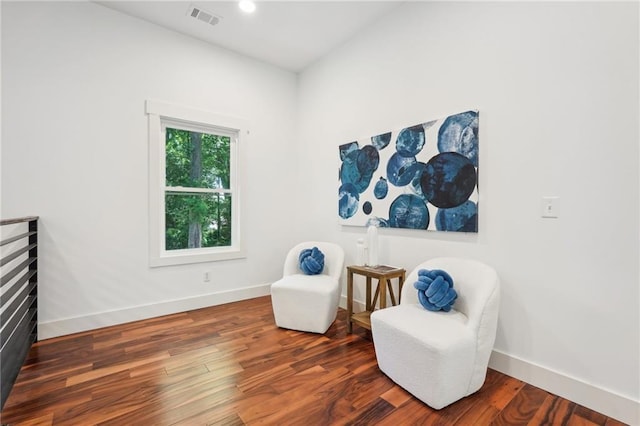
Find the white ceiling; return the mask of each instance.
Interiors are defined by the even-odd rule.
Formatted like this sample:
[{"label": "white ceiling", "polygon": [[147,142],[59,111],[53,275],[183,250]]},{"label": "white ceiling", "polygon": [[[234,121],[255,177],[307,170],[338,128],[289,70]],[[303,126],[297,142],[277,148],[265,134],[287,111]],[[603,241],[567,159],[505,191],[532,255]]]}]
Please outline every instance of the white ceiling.
[{"label": "white ceiling", "polygon": [[[398,0],[384,1],[257,1],[257,11],[249,15],[241,12],[236,1],[185,1],[95,1],[104,6],[202,40],[278,66],[296,72],[300,71],[349,39],[362,29],[378,20],[402,3]],[[192,5],[221,17],[220,22],[214,26],[188,16],[187,12]]]}]

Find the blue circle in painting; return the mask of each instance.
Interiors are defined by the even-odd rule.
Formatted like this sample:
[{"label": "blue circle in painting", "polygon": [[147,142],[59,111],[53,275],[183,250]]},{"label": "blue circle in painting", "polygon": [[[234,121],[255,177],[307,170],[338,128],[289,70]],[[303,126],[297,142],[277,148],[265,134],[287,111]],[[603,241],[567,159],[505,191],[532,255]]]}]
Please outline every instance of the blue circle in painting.
[{"label": "blue circle in painting", "polygon": [[435,206],[439,208],[449,208],[458,206],[465,202],[473,192],[477,181],[475,168],[468,158],[460,154],[453,152],[445,152],[432,157],[427,164],[420,180],[422,191],[428,201]]},{"label": "blue circle in painting", "polygon": [[343,184],[352,183],[359,193],[364,192],[369,185],[372,177],[379,164],[379,154],[375,147],[368,145],[361,149],[349,152],[343,160],[340,172],[340,179]]},{"label": "blue circle in painting", "polygon": [[478,111],[468,111],[463,113],[453,115],[446,118],[438,131],[438,152],[456,152],[468,158],[476,168],[478,165]]},{"label": "blue circle in painting", "polygon": [[374,196],[378,199],[384,199],[386,196],[388,192],[388,186],[387,181],[384,177],[380,177],[380,178],[374,187]]},{"label": "blue circle in painting", "polygon": [[445,209],[438,209],[435,220],[436,224],[436,230],[441,231],[468,232],[477,232],[477,205],[473,202],[468,200],[456,207]]},{"label": "blue circle in painting", "polygon": [[357,212],[359,199],[359,194],[357,190],[354,185],[350,183],[346,183],[341,185],[339,189],[339,216],[344,219],[350,218]]},{"label": "blue circle in painting", "polygon": [[390,183],[396,186],[405,186],[412,180],[416,173],[421,168],[414,157],[403,157],[397,152],[392,155],[387,164],[387,177]]},{"label": "blue circle in painting", "polygon": [[360,150],[357,161],[358,165],[358,169],[364,174],[370,173],[372,175],[374,171],[378,168],[379,162],[379,155],[378,151],[375,147],[370,145],[366,145]]},{"label": "blue circle in painting", "polygon": [[359,148],[358,142],[351,142],[339,146],[340,158],[341,161],[345,161],[344,160],[348,154],[354,151],[357,151]]},{"label": "blue circle in painting", "polygon": [[399,133],[396,142],[396,150],[402,157],[413,157],[421,151],[425,143],[425,133],[422,125],[417,125],[415,126],[403,129]]},{"label": "blue circle in painting", "polygon": [[416,195],[410,194],[402,194],[395,199],[391,205],[389,211],[389,223],[391,227],[401,228],[422,229],[427,229],[429,222],[429,213],[425,201]]},{"label": "blue circle in painting", "polygon": [[363,204],[362,210],[363,209],[364,214],[369,215],[372,211],[372,206],[371,202],[367,201]]},{"label": "blue circle in painting", "polygon": [[371,142],[373,146],[379,150],[381,150],[385,148],[390,143],[392,134],[393,133],[389,132],[384,134],[378,135],[371,137]]},{"label": "blue circle in painting", "polygon": [[351,183],[355,185],[354,181],[357,182],[361,179],[361,175],[357,167],[357,158],[359,150],[355,150],[347,153],[342,163],[340,171],[340,178],[343,184]]},{"label": "blue circle in painting", "polygon": [[421,162],[417,162],[415,166],[416,171],[414,176],[411,181],[408,187],[414,194],[424,199],[426,199],[422,191],[421,182],[420,184],[422,174],[425,168],[426,168],[426,164]]}]

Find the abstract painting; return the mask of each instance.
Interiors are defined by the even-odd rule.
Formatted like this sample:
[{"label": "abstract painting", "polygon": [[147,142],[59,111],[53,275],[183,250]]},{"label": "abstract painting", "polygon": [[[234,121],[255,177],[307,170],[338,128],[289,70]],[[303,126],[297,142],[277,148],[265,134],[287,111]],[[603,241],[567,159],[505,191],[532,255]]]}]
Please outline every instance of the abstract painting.
[{"label": "abstract painting", "polygon": [[478,111],[467,111],[423,123],[340,145],[339,150],[340,161],[338,199],[338,214],[342,225],[367,226],[372,224],[381,227],[403,228],[457,232],[478,232]]}]

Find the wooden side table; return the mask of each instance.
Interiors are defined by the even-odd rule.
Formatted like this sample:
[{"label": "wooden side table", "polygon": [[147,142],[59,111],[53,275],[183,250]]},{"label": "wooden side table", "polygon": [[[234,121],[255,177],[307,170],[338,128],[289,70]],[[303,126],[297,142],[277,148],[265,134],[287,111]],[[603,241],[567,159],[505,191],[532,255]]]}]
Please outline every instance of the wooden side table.
[{"label": "wooden side table", "polygon": [[[400,301],[400,296],[405,278],[405,269],[385,265],[369,266],[352,265],[347,267],[347,333],[352,333],[353,322],[370,330],[371,328],[370,315],[375,309],[379,297],[380,301],[379,305],[381,309],[387,306],[386,292],[388,288],[392,305],[397,305]],[[366,292],[365,311],[353,314],[353,277],[355,273],[366,277]],[[392,280],[397,278],[399,283],[397,302],[392,285]],[[375,294],[372,299],[372,279],[377,279],[377,285],[375,290]]]}]

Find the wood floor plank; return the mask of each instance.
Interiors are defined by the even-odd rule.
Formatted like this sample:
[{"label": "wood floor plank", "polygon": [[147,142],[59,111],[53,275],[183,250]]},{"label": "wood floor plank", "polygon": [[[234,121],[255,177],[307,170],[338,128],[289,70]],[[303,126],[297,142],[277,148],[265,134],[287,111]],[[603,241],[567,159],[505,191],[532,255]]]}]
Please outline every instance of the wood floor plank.
[{"label": "wood floor plank", "polygon": [[511,401],[501,412],[494,422],[497,425],[526,425],[531,421],[535,414],[549,394],[539,388],[526,384],[516,395]]},{"label": "wood floor plank", "polygon": [[567,423],[567,426],[598,426],[598,423],[593,422],[584,418],[580,416],[574,415],[573,414]]},{"label": "wood floor plank", "polygon": [[165,352],[153,356],[135,361],[131,361],[122,363],[107,367],[101,368],[78,374],[69,377],[66,384],[68,387],[77,384],[93,380],[116,373],[145,365],[151,364],[157,361],[168,359],[171,355]]},{"label": "wood floor plank", "polygon": [[421,425],[427,424],[430,417],[436,416],[437,412],[420,401],[413,397],[390,413],[376,422],[376,426]]},{"label": "wood floor plank", "polygon": [[396,408],[400,407],[403,404],[407,401],[412,398],[411,394],[399,386],[395,385],[390,389],[379,396],[391,404]]},{"label": "wood floor plank", "polygon": [[360,425],[364,426],[374,424],[376,423],[377,419],[385,417],[396,408],[381,398],[377,398],[374,402],[363,407],[364,409],[356,413],[353,420],[348,422],[347,424],[356,426]]},{"label": "wood floor plank", "polygon": [[[22,426],[48,426],[53,425],[53,413],[48,413],[40,417],[36,417],[19,423]],[[0,416],[0,421],[2,420]]]},{"label": "wood floor plank", "polygon": [[476,404],[456,420],[453,424],[457,426],[478,425],[490,425],[500,412],[492,405],[488,405],[481,403]]},{"label": "wood floor plank", "polygon": [[[253,398],[251,402],[258,402],[249,406],[245,405],[239,407],[239,415],[246,423],[263,422],[274,424],[283,416],[283,409],[292,415],[292,410],[297,407],[296,412],[309,414],[309,409],[318,406],[323,408],[321,412],[328,411],[328,407],[334,399],[335,388],[342,386],[344,380],[351,375],[346,368],[327,370],[320,366],[314,366],[306,371],[302,371],[291,375],[281,376],[272,383],[267,383],[259,389],[261,393],[251,392],[258,398]],[[308,404],[307,410],[301,407]]]},{"label": "wood floor plank", "polygon": [[372,367],[355,376],[358,386],[355,388],[359,391],[352,397],[352,406],[357,409],[367,406],[373,401],[377,400],[380,396],[394,387],[394,382],[384,375],[380,375],[380,370],[376,367]]},{"label": "wood floor plank", "polygon": [[559,426],[567,424],[573,413],[576,404],[561,398],[554,395],[548,395],[538,409],[533,418],[529,423],[532,424],[542,424],[546,425]]},{"label": "wood floor plank", "polygon": [[333,325],[322,335],[277,328],[268,296],[36,342],[32,348],[1,414],[3,423],[13,425],[185,425],[319,425],[449,425],[466,426],[501,425],[551,425],[622,426],[620,422],[493,370],[488,370],[486,382],[479,391],[441,410],[433,410],[393,382],[378,369],[370,331],[356,326],[352,334],[346,333],[346,312],[340,309]]},{"label": "wood floor plank", "polygon": [[101,423],[114,425],[123,424],[134,424],[138,425],[155,424],[171,424],[179,421],[181,415],[187,416],[192,414],[181,409],[196,400],[212,397],[217,401],[224,401],[229,391],[236,392],[235,381],[228,378],[220,378],[211,373],[187,377],[179,380],[169,377],[157,382],[149,382],[138,388],[137,393],[129,398],[121,398],[127,402],[133,399],[137,399],[140,394],[144,395],[145,403],[136,405],[132,410],[115,417],[99,419]]},{"label": "wood floor plank", "polygon": [[524,387],[525,383],[512,377],[507,376],[489,368],[485,382],[480,392],[490,392],[491,403],[497,410],[502,411],[520,391]]},{"label": "wood floor plank", "polygon": [[574,410],[574,414],[597,425],[604,426],[607,421],[607,417],[602,414],[592,411],[578,404],[577,403]]}]

